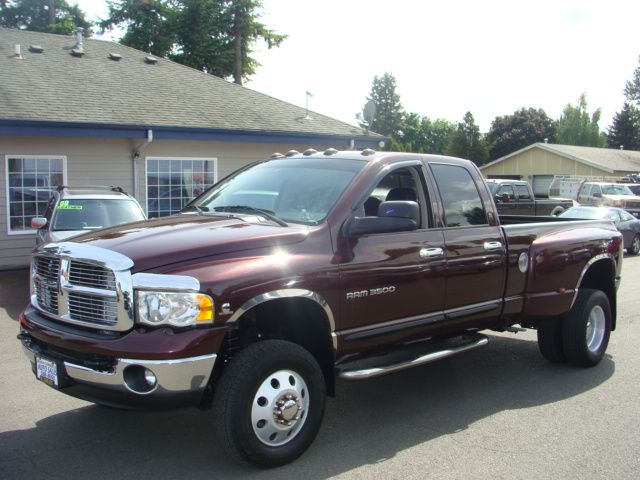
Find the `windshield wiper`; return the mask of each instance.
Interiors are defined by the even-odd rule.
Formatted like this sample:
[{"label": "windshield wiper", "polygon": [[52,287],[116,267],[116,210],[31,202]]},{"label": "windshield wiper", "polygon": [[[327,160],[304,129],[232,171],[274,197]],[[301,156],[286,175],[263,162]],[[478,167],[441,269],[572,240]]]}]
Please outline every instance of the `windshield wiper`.
[{"label": "windshield wiper", "polygon": [[185,212],[188,209],[194,209],[201,215],[209,211],[208,207],[199,205],[194,203],[186,206],[179,212],[181,213]]},{"label": "windshield wiper", "polygon": [[283,227],[287,227],[288,225],[286,222],[276,216],[275,213],[269,210],[254,207],[246,205],[231,205],[227,206],[222,206],[214,207],[212,210],[216,212],[221,211],[247,211],[259,214],[260,215]]}]

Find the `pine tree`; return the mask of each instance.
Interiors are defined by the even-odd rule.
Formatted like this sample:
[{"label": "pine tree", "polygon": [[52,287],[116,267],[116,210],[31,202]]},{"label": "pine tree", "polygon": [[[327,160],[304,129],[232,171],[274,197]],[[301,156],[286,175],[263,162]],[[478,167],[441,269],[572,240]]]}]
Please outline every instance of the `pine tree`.
[{"label": "pine tree", "polygon": [[480,165],[485,164],[489,157],[487,145],[483,138],[471,112],[467,112],[463,118],[463,122],[459,123],[456,130],[451,136],[448,144],[445,150],[445,154],[471,160]]},{"label": "pine tree", "polygon": [[399,96],[396,92],[396,79],[391,73],[385,72],[382,77],[375,76],[374,78],[370,93],[366,100],[372,100],[375,104],[376,108],[376,112],[369,128],[371,131],[397,139],[402,135],[401,130],[404,117],[404,113]]},{"label": "pine tree", "polygon": [[625,102],[622,110],[614,115],[613,122],[608,131],[607,135],[609,147],[614,148],[623,148],[626,150],[640,150],[640,111],[628,102]]}]

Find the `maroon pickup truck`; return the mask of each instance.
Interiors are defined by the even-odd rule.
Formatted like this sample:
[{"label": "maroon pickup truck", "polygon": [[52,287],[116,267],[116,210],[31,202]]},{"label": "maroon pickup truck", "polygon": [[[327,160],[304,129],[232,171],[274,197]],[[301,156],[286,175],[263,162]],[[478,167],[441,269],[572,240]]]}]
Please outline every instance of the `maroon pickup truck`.
[{"label": "maroon pickup truck", "polygon": [[530,218],[517,217],[511,225],[501,226],[490,192],[473,162],[435,155],[311,150],[254,163],[219,182],[184,208],[182,214],[93,232],[67,242],[45,244],[34,251],[31,270],[31,303],[20,316],[20,340],[37,378],[62,392],[106,405],[140,408],[211,405],[221,443],[235,456],[266,468],[290,462],[310,446],[320,427],[327,395],[334,395],[336,380],[363,380],[432,361],[487,344],[483,330],[506,331],[520,326],[537,329],[541,354],[550,361],[590,367],[601,361],[616,321],[616,295],[623,257],[621,237],[610,222]]}]

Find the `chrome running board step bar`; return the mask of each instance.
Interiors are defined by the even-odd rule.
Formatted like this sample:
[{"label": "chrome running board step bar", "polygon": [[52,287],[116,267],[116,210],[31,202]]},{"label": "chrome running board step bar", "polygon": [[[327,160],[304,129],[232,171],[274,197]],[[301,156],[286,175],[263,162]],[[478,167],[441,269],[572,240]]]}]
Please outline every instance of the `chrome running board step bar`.
[{"label": "chrome running board step bar", "polygon": [[360,359],[337,366],[339,378],[345,380],[364,380],[429,363],[461,353],[488,344],[488,338],[484,335],[475,333],[436,342],[426,342],[404,347],[388,353]]}]

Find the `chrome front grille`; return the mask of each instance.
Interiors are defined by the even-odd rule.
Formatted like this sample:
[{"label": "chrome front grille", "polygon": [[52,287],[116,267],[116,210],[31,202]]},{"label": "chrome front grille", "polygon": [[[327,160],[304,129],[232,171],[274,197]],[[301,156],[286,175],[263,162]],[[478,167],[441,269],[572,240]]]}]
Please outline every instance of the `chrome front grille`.
[{"label": "chrome front grille", "polygon": [[34,291],[38,304],[41,308],[49,313],[56,314],[58,313],[58,291],[56,285],[49,285],[44,282],[41,281],[35,282]]},{"label": "chrome front grille", "polygon": [[68,300],[69,315],[71,319],[93,323],[101,325],[107,325],[111,326],[117,324],[117,315],[118,309],[117,300],[94,295],[75,293],[70,293]]},{"label": "chrome front grille", "polygon": [[43,279],[54,282],[57,282],[60,266],[60,258],[50,257],[35,257],[35,270],[38,275]]},{"label": "chrome front grille", "polygon": [[130,270],[133,262],[122,255],[97,247],[69,242],[64,242],[43,247],[34,254],[32,265],[32,304],[43,313],[55,320],[101,330],[125,331],[133,327],[133,289]]},{"label": "chrome front grille", "polygon": [[73,285],[89,287],[98,289],[115,290],[116,286],[115,277],[112,271],[99,266],[73,261],[70,261],[69,274],[69,283]]}]

